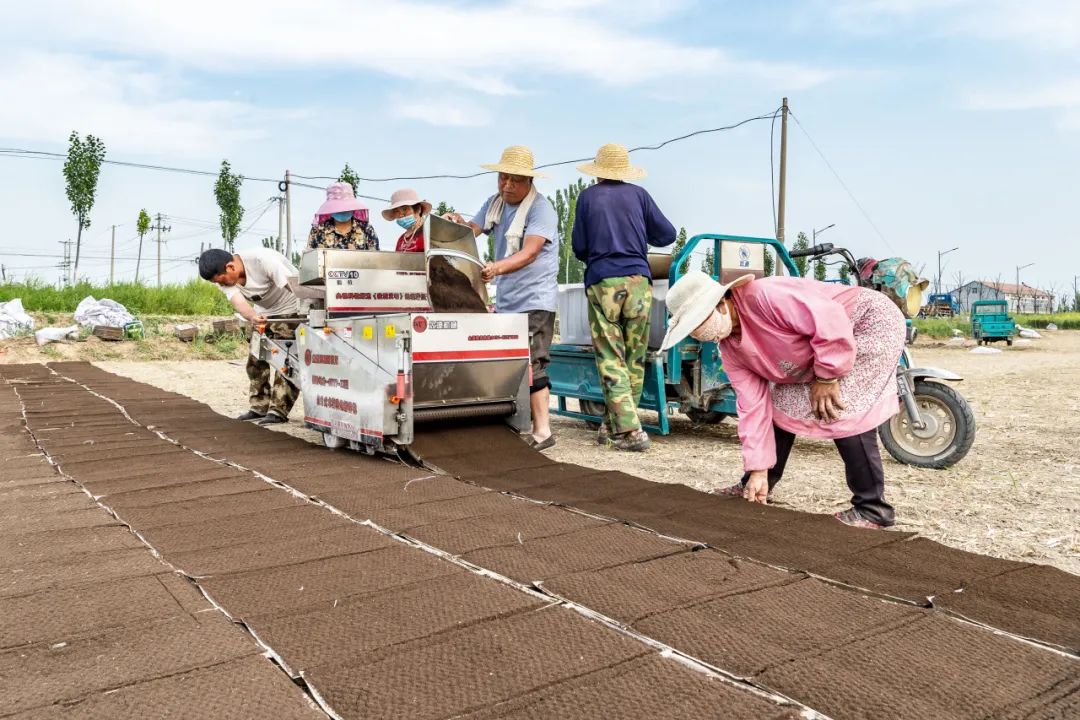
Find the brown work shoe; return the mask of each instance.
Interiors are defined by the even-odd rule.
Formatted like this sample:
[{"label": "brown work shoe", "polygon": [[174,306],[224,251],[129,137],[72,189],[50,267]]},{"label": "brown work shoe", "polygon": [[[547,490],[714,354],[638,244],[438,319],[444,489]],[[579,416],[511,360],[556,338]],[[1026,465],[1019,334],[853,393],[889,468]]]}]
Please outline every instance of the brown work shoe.
[{"label": "brown work shoe", "polygon": [[639,452],[643,452],[649,449],[651,442],[646,432],[639,429],[615,437],[611,447],[616,450],[622,451]]}]

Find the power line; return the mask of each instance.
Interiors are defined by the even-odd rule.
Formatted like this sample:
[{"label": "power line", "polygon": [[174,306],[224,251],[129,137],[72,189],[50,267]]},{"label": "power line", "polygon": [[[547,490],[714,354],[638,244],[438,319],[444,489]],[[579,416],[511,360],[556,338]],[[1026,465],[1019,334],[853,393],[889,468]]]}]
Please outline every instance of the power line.
[{"label": "power line", "polygon": [[[651,151],[660,150],[668,145],[703,135],[732,130],[752,122],[774,118],[776,114],[771,112],[719,127],[700,129],[650,145],[644,145],[631,148],[628,152]],[[376,183],[410,180],[451,179],[470,179],[495,173],[487,170],[468,174],[442,174],[415,176],[401,176],[378,178],[358,177],[359,181]],[[102,163],[135,168],[174,172],[193,175],[217,177],[219,172],[106,159]],[[38,159],[65,159],[66,155],[61,153],[13,148],[0,148],[0,155]],[[552,168],[592,160],[591,156],[538,165],[536,169]],[[322,180],[337,181],[338,176],[316,176],[290,173],[290,177],[306,180]],[[245,181],[281,183],[281,179],[249,176],[242,176]],[[325,187],[292,181],[292,185],[325,191]],[[358,197],[385,202],[386,198],[358,195]]]},{"label": "power line", "polygon": [[[698,130],[665,140],[652,145],[644,145],[631,148],[627,152],[652,151],[659,150],[670,144],[693,138],[702,135],[732,130],[755,121],[774,118],[777,113],[769,113],[748,118],[728,125]],[[381,178],[357,177],[358,180],[366,182],[392,182],[410,180],[456,179],[470,179],[495,173],[485,170],[469,174],[442,174],[418,176],[402,176]],[[595,159],[591,156],[537,165],[536,170],[563,166]],[[309,176],[292,173],[293,177],[310,180],[329,180],[336,181],[338,177],[322,176]]]},{"label": "power line", "polygon": [[835,178],[848,195],[864,217],[888,248],[890,252],[893,252],[893,248],[882,232],[850,189],[801,123],[795,113],[788,111],[793,118],[812,146],[832,173]]}]

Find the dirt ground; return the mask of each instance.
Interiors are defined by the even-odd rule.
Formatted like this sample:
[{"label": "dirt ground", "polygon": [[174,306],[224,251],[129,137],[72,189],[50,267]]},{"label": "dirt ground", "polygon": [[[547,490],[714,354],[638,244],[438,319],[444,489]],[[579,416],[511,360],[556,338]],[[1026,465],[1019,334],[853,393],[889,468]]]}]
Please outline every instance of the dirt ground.
[{"label": "dirt ground", "polygon": [[[939,344],[915,348],[916,364],[945,367],[967,378],[957,386],[973,406],[978,428],[974,446],[966,459],[949,470],[924,470],[897,464],[886,453],[887,497],[897,507],[898,529],[914,531],[954,547],[1006,558],[1047,563],[1080,575],[1080,360],[1080,332],[1063,331],[992,354],[972,354],[969,347]],[[674,418],[672,435],[654,438],[653,448],[645,455],[626,455],[596,446],[595,434],[578,421],[555,418],[558,445],[547,453],[554,459],[627,472],[656,481],[679,482],[704,490],[729,485],[740,477],[741,462],[734,420],[711,426],[695,426],[681,415]],[[246,378],[241,361],[136,362],[109,361],[97,363],[108,370],[197,398],[222,413],[235,414],[246,410]],[[831,513],[848,505],[841,460],[830,442],[798,441],[783,482],[776,488],[775,502],[808,512]],[[300,427],[300,402],[286,431],[318,441],[318,435]]]}]

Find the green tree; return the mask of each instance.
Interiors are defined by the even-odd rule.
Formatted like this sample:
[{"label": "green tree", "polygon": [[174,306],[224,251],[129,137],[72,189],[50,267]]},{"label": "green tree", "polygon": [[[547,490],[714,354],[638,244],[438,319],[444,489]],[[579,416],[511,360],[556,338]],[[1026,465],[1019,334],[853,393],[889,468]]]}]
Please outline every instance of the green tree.
[{"label": "green tree", "polygon": [[[799,232],[797,238],[792,247],[792,250],[806,250],[809,246],[809,240],[807,236],[804,232]],[[798,258],[794,258],[793,261],[798,270],[800,276],[805,277],[807,274],[807,258],[802,257]]]},{"label": "green tree", "polygon": [[140,210],[137,220],[136,228],[139,238],[139,245],[137,257],[137,263],[135,277],[135,283],[139,283],[139,275],[141,263],[141,254],[143,246],[143,240],[146,233],[150,230],[151,224],[151,218],[144,208]]},{"label": "green tree", "polygon": [[701,267],[701,270],[712,277],[714,274],[714,257],[713,250],[711,247],[707,252]]},{"label": "green tree", "polygon": [[827,277],[827,269],[825,264],[820,259],[814,263],[813,273],[816,280],[821,281],[825,281]]},{"label": "green tree", "polygon": [[764,251],[763,270],[766,277],[771,276],[775,274],[776,266],[772,250],[766,247]]},{"label": "green tree", "polygon": [[359,182],[359,178],[355,172],[348,163],[346,163],[338,178],[338,182],[348,182],[353,189],[355,194]]},{"label": "green tree", "polygon": [[96,198],[96,191],[101,165],[105,158],[106,150],[104,143],[98,138],[88,134],[83,141],[74,130],[69,137],[69,151],[63,167],[63,173],[66,183],[66,193],[71,205],[72,212],[77,220],[77,230],[76,251],[72,275],[73,280],[77,279],[81,248],[81,237],[83,230],[89,228],[91,223],[90,214]]},{"label": "green tree", "polygon": [[235,240],[239,233],[244,211],[240,203],[240,190],[243,180],[243,176],[232,173],[228,160],[223,160],[220,172],[214,187],[214,193],[220,212],[219,221],[224,242],[230,253],[234,250]]},{"label": "green tree", "polygon": [[441,216],[445,215],[449,213],[455,213],[456,211],[454,207],[444,201],[440,201],[433,211],[435,215]]},{"label": "green tree", "polygon": [[[686,245],[688,237],[685,227],[680,227],[677,237],[671,252],[673,258],[678,256],[682,251]],[[690,264],[690,259],[688,256],[679,267],[679,274],[684,275],[688,272]]]},{"label": "green tree", "polygon": [[838,268],[838,277],[846,283],[850,283],[850,269],[846,263],[841,263]]},{"label": "green tree", "polygon": [[572,232],[576,215],[576,205],[578,196],[588,186],[580,177],[576,182],[569,185],[564,189],[558,189],[554,198],[548,198],[556,210],[557,218],[557,233],[560,239],[559,250],[559,268],[557,278],[558,283],[577,283],[583,281],[585,268],[584,264],[574,256],[572,246]]}]

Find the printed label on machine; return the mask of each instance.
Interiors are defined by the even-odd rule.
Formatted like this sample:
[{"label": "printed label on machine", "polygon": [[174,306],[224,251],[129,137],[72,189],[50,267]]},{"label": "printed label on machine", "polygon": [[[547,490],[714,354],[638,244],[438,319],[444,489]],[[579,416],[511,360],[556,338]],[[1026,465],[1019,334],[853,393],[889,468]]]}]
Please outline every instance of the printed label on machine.
[{"label": "printed label on machine", "polygon": [[335,314],[352,313],[372,313],[429,311],[431,307],[428,296],[426,273],[391,269],[332,269],[326,271],[326,310]]},{"label": "printed label on machine", "polygon": [[529,343],[527,316],[516,314],[440,314],[434,315],[414,315],[412,323],[412,358],[414,363],[478,360],[528,359],[529,355]]}]

